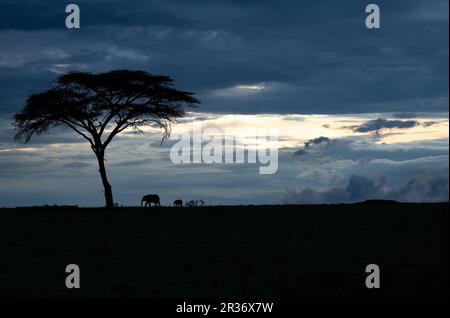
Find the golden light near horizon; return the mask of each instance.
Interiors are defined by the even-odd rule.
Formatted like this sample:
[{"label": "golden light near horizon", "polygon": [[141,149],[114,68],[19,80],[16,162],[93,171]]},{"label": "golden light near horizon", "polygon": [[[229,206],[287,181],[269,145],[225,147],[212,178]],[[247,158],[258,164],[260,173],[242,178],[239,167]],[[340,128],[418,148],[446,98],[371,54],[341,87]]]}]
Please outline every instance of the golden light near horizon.
[{"label": "golden light near horizon", "polygon": [[363,132],[356,132],[350,127],[361,125],[365,122],[379,118],[381,114],[335,115],[289,115],[269,114],[249,115],[235,114],[221,115],[204,113],[200,114],[195,114],[188,114],[187,118],[181,123],[173,126],[173,134],[186,129],[191,130],[192,122],[196,117],[201,119],[202,127],[205,129],[211,127],[216,128],[222,132],[230,128],[234,128],[245,133],[246,129],[250,129],[264,131],[264,129],[273,128],[277,129],[279,136],[279,147],[295,147],[302,146],[306,141],[323,136],[334,139],[356,136],[365,136],[376,135],[376,142],[389,144],[393,143],[443,139],[449,139],[449,119],[444,117],[433,118],[431,123],[430,118],[424,117],[419,117],[412,119],[418,124],[410,128],[398,128],[380,129],[379,131]]},{"label": "golden light near horizon", "polygon": [[382,142],[389,144],[404,142],[423,141],[429,140],[444,139],[449,139],[449,121],[447,120],[436,121],[436,123],[430,126],[426,126],[426,119],[422,119],[418,118],[417,120],[423,124],[403,131],[398,131],[389,132],[379,140]]},{"label": "golden light near horizon", "polygon": [[[199,113],[187,113],[186,117],[172,125],[172,135],[188,130],[192,133],[192,125],[194,121],[201,122],[202,129],[215,128],[219,134],[226,136],[226,131],[233,129],[237,133],[236,138],[247,137],[249,130],[261,135],[267,134],[270,128],[276,129],[278,133],[278,148],[292,148],[301,147],[309,140],[323,136],[331,139],[335,139],[358,136],[375,136],[374,142],[389,144],[414,142],[430,140],[442,140],[449,139],[449,119],[444,115],[431,118],[424,116],[419,116],[412,119],[418,124],[408,129],[402,128],[382,129],[377,132],[355,132],[351,127],[360,125],[368,121],[383,117],[383,114],[322,115],[276,114],[260,114],[256,115]],[[33,147],[9,146],[2,148],[0,152],[40,152],[47,148],[59,148],[67,146],[63,143],[54,142],[46,145]],[[144,134],[135,134],[130,130],[126,131],[120,138],[140,138],[145,137],[147,133],[153,136],[161,136],[161,130],[156,127],[144,127],[142,130]],[[75,146],[85,148],[84,144]]]}]

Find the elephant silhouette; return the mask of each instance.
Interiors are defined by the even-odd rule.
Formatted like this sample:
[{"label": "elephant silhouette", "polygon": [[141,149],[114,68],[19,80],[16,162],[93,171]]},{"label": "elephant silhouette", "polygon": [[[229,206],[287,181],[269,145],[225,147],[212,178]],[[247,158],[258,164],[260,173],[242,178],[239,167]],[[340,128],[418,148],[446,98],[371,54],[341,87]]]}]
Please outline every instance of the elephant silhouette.
[{"label": "elephant silhouette", "polygon": [[144,201],[145,203],[144,207],[147,207],[147,204],[150,208],[151,207],[151,203],[153,203],[155,207],[156,205],[161,206],[160,201],[160,197],[156,194],[150,194],[143,196],[141,200],[141,208]]},{"label": "elephant silhouette", "polygon": [[183,205],[183,201],[179,199],[177,200],[175,200],[173,204],[174,204],[175,207],[182,207]]}]

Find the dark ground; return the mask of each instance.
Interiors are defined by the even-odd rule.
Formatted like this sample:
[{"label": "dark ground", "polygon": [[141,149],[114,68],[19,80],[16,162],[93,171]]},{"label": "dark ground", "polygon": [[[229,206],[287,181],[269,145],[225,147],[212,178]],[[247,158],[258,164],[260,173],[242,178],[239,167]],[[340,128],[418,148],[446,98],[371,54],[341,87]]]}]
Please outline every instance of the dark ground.
[{"label": "dark ground", "polygon": [[[115,210],[63,208],[32,208],[0,209],[0,296],[77,296],[224,297],[241,296],[312,297],[449,297],[449,235],[449,204],[399,204],[384,201],[351,205],[293,206],[256,206],[142,209],[138,208],[120,208]],[[81,290],[69,290],[65,288],[65,266],[71,263],[79,264],[81,271]],[[372,263],[379,264],[381,271],[381,290],[368,290],[365,286],[365,266]]]}]

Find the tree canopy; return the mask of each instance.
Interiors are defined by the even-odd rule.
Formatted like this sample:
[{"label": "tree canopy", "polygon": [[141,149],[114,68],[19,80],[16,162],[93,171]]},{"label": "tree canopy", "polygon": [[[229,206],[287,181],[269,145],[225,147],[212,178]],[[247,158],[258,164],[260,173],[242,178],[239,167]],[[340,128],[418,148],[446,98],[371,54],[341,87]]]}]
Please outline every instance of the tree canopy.
[{"label": "tree canopy", "polygon": [[[28,142],[32,136],[46,133],[51,127],[64,126],[69,127],[89,141],[94,148],[99,142],[106,148],[114,136],[127,128],[139,129],[140,126],[151,125],[163,128],[166,136],[170,133],[170,124],[185,114],[183,106],[193,106],[199,102],[193,93],[178,90],[173,87],[173,81],[170,77],[162,75],[155,75],[142,71],[117,70],[106,73],[95,74],[79,72],[72,72],[58,77],[50,89],[44,92],[32,95],[28,98],[25,108],[15,115],[16,141],[23,142]],[[106,137],[105,131],[109,124],[114,124],[114,127]]]}]

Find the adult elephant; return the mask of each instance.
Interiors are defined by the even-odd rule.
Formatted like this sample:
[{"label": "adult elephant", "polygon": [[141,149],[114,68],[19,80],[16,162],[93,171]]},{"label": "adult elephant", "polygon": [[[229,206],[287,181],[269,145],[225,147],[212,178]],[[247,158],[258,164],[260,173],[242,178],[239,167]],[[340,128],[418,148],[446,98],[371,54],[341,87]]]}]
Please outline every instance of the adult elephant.
[{"label": "adult elephant", "polygon": [[141,200],[141,208],[144,201],[145,203],[144,207],[151,206],[151,202],[152,204],[153,202],[154,206],[161,206],[160,201],[160,197],[156,194],[150,194],[143,196]]}]

